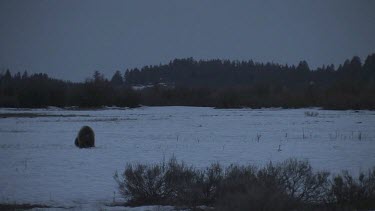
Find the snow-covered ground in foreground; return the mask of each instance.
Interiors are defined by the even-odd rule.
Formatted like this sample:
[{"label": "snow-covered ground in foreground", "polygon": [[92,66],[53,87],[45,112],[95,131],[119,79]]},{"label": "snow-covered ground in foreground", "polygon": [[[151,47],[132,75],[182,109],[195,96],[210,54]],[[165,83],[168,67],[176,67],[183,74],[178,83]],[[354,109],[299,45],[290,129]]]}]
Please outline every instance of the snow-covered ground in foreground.
[{"label": "snow-covered ground in foreground", "polygon": [[[216,161],[226,165],[231,163],[263,165],[271,161],[282,161],[291,157],[309,160],[315,170],[328,170],[336,174],[345,168],[354,174],[375,166],[375,111],[335,111],[312,109],[232,109],[222,110],[210,108],[188,107],[143,107],[134,109],[74,110],[50,109],[34,109],[30,110],[0,109],[0,113],[37,113],[57,116],[28,118],[22,117],[0,118],[0,203],[38,203],[58,206],[91,207],[99,207],[103,204],[121,200],[113,176],[116,170],[122,172],[126,163],[157,163],[174,155],[180,159],[201,169]],[[90,125],[96,133],[96,148],[88,149],[79,149],[74,146],[74,140],[79,129],[83,125]],[[311,117],[305,115],[306,111],[318,112],[319,116]]]}]

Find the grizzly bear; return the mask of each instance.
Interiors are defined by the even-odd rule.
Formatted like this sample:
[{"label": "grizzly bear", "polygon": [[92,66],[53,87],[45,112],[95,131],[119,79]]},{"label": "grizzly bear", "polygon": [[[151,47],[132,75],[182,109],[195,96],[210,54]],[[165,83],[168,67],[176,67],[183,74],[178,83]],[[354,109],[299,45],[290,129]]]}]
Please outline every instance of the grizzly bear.
[{"label": "grizzly bear", "polygon": [[80,148],[86,148],[95,147],[95,136],[93,131],[91,127],[87,126],[83,126],[78,133],[78,134],[75,140],[75,145]]}]

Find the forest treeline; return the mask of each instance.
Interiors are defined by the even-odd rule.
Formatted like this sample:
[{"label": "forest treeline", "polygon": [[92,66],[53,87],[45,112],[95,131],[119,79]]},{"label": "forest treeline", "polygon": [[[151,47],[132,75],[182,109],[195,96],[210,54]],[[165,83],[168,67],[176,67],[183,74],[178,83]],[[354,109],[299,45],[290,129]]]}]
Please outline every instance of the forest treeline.
[{"label": "forest treeline", "polygon": [[355,56],[337,67],[330,65],[324,66],[311,70],[307,62],[302,60],[298,65],[285,65],[274,63],[261,63],[250,61],[211,60],[175,59],[167,64],[130,69],[124,72],[116,71],[109,80],[97,70],[91,77],[83,82],[75,83],[51,78],[46,74],[28,74],[28,72],[11,74],[9,70],[0,73],[0,107],[39,107],[56,106],[60,107],[75,106],[86,108],[105,106],[115,106],[136,107],[140,105],[157,106],[175,105],[194,106],[206,106],[222,108],[251,107],[251,108],[270,107],[296,108],[303,107],[321,107],[331,109],[375,109],[375,54],[370,54],[363,63],[360,58]]}]

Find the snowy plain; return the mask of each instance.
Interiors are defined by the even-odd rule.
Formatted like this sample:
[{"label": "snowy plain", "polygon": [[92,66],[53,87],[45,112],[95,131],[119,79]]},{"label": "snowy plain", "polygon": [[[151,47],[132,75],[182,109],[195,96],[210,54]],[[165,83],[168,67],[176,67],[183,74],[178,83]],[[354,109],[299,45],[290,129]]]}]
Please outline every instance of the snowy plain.
[{"label": "snowy plain", "polygon": [[[0,203],[26,203],[81,208],[99,208],[104,204],[122,200],[113,177],[116,171],[122,173],[126,163],[158,163],[173,156],[198,168],[204,168],[215,161],[225,165],[234,164],[252,164],[261,166],[271,162],[283,161],[288,158],[307,159],[316,170],[327,170],[335,174],[347,169],[353,174],[375,167],[375,111],[341,111],[321,110],[316,108],[306,109],[222,109],[195,107],[143,107],[134,109],[110,108],[95,110],[79,110],[52,108],[46,109],[0,109],[0,114],[18,113],[20,116],[0,118]],[[95,130],[96,147],[91,149],[79,149],[74,146],[74,140],[79,129],[86,124]],[[317,112],[318,116],[307,116],[305,112]],[[23,117],[24,113],[39,114],[32,117]]]}]

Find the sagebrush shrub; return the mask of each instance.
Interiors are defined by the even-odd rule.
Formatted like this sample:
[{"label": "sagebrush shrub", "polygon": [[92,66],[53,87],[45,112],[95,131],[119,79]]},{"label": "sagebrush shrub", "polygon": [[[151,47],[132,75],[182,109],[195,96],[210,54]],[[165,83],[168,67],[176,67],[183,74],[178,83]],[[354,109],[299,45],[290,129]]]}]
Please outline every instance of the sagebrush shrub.
[{"label": "sagebrush shrub", "polygon": [[331,196],[334,203],[341,207],[350,207],[360,209],[375,209],[375,168],[367,172],[369,173],[366,174],[362,172],[359,175],[357,180],[346,171],[344,171],[341,175],[337,175],[333,180],[331,190]]},{"label": "sagebrush shrub", "polygon": [[366,174],[361,173],[357,180],[346,172],[331,179],[328,172],[321,171],[315,172],[307,161],[299,161],[295,159],[289,159],[281,163],[274,164],[270,163],[263,167],[231,165],[224,169],[217,162],[204,169],[200,170],[177,161],[173,156],[169,161],[154,165],[132,164],[127,164],[125,170],[120,176],[116,173],[114,177],[118,184],[120,192],[126,200],[128,205],[134,206],[143,205],[168,205],[187,206],[193,208],[203,204],[219,210],[348,210],[356,208],[364,209],[375,208],[375,168]]},{"label": "sagebrush shrub", "polygon": [[327,195],[329,188],[329,173],[324,171],[318,172],[313,172],[311,165],[306,161],[298,161],[295,159],[289,159],[279,164],[280,174],[280,182],[284,189],[290,197],[307,203],[319,203],[327,201]]},{"label": "sagebrush shrub", "polygon": [[157,204],[162,203],[165,197],[165,191],[163,173],[163,169],[158,165],[149,166],[140,164],[134,165],[128,164],[123,174],[122,175],[122,179],[116,172],[115,179],[119,186],[119,190],[122,195],[127,199],[128,203],[134,205],[153,204]]}]

